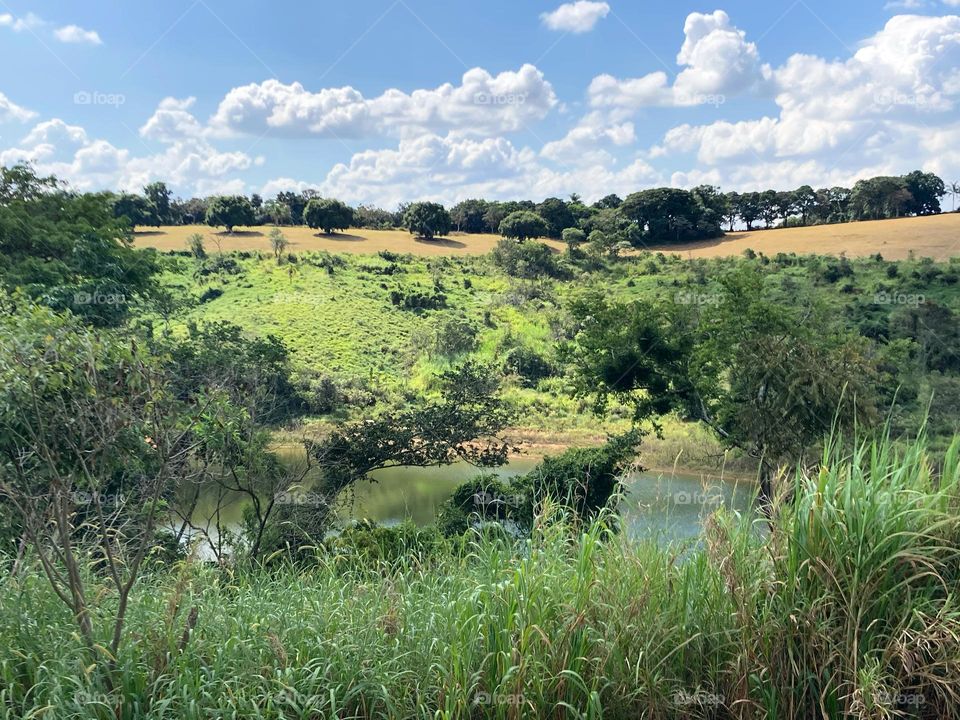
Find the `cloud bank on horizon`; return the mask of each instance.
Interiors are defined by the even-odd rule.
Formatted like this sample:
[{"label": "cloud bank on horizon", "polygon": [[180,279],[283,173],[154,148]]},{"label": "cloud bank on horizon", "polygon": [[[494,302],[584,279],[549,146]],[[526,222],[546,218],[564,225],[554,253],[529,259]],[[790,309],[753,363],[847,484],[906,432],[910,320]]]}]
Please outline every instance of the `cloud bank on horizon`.
[{"label": "cloud bank on horizon", "polygon": [[[510,69],[461,68],[440,85],[370,92],[361,87],[272,78],[229,87],[207,101],[213,112],[200,112],[198,97],[160,97],[123,139],[114,138],[60,116],[36,110],[0,85],[0,163],[29,162],[84,189],[137,189],[154,180],[165,180],[182,196],[240,192],[265,194],[310,187],[350,202],[393,206],[402,201],[429,199],[452,203],[469,197],[538,199],[579,193],[587,200],[657,185],[686,187],[708,183],[735,190],[850,184],[863,177],[922,169],[960,180],[960,15],[946,14],[898,14],[839,59],[798,50],[778,63],[764,61],[763,37],[752,38],[723,10],[687,13],[673,64],[625,77],[599,69],[579,90],[563,91],[535,57]],[[607,3],[576,0],[530,18],[552,32],[592,37],[617,11]],[[72,23],[56,27],[36,15],[0,15],[0,31],[43,33],[85,52],[100,52],[101,34]],[[301,149],[324,145],[347,155],[322,167],[304,166]],[[109,104],[111,97],[88,92],[74,97],[74,105]],[[651,130],[651,119],[668,112],[677,119],[664,130]],[[960,0],[942,0],[944,6],[960,6]]]}]

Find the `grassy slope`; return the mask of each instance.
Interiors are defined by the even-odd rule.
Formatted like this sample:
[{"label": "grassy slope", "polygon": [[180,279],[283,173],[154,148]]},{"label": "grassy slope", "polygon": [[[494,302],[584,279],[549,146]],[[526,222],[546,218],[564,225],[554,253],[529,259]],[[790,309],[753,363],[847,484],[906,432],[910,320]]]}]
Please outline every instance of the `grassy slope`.
[{"label": "grassy slope", "polygon": [[[801,254],[846,254],[851,257],[867,256],[879,252],[889,259],[906,259],[912,251],[916,256],[945,260],[960,254],[960,212],[939,216],[853,223],[835,225],[732,233],[719,240],[701,243],[650,248],[655,251],[678,252],[691,257],[721,257],[739,255],[747,248],[772,256],[779,252],[795,252]],[[374,254],[382,250],[429,256],[479,255],[489,252],[500,238],[493,235],[467,235],[455,234],[448,238],[430,242],[415,239],[405,231],[352,230],[332,235],[323,235],[305,227],[282,228],[291,245],[291,251],[324,250],[335,253]],[[137,232],[136,242],[139,247],[154,247],[161,250],[183,250],[188,236],[198,232],[205,236],[209,247],[218,239],[223,250],[270,250],[268,228],[241,229],[231,235],[206,226],[182,226]],[[559,250],[563,245],[551,242]]]},{"label": "grassy slope", "polygon": [[[236,256],[242,270],[238,275],[193,276],[198,264],[191,257],[170,257],[165,282],[182,287],[194,297],[213,287],[224,291],[222,296],[189,309],[185,319],[231,321],[256,334],[276,334],[290,348],[295,365],[309,375],[360,384],[377,400],[399,400],[405,392],[428,389],[436,373],[458,360],[436,352],[432,347],[436,330],[450,319],[464,319],[479,331],[475,356],[487,362],[503,363],[506,349],[520,343],[551,359],[556,349],[552,326],[558,325],[571,298],[590,289],[621,298],[690,293],[709,295],[719,275],[741,260],[686,260],[676,256],[647,255],[630,258],[566,282],[532,282],[512,280],[493,267],[488,258],[466,256],[430,258],[406,255],[394,263],[379,256],[341,256],[342,264],[332,275],[318,265],[323,255],[300,252],[298,262],[278,264],[268,253]],[[830,284],[817,275],[829,260],[821,259],[812,264],[776,265],[752,261],[757,269],[766,273],[768,283],[790,301],[786,291],[815,294],[842,314],[870,302],[877,290],[918,294],[960,310],[956,289],[941,277],[928,282],[913,276],[934,267],[920,261],[900,263],[900,278],[887,278],[888,263],[864,259],[853,261],[854,276]],[[571,398],[566,379],[555,377],[542,381],[536,390],[513,383],[507,392],[521,412],[514,436],[535,451],[552,451],[558,446],[597,443],[609,432],[625,426],[625,410],[601,424],[591,413],[588,402]],[[715,464],[708,456],[720,450],[709,434],[694,426],[670,423],[665,442],[648,442],[645,460],[652,468],[669,468],[680,452],[682,468],[705,470]],[[392,291],[433,293],[437,282],[448,299],[446,309],[413,312],[396,308],[389,299]],[[878,311],[889,312],[896,308],[884,305]]]}]

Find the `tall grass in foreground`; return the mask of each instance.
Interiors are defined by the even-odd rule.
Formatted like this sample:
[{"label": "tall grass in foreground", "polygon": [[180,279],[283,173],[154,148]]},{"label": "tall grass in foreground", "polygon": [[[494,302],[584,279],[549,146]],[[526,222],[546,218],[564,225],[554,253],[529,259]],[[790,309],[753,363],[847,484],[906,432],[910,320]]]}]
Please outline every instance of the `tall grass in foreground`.
[{"label": "tall grass in foreground", "polygon": [[[936,469],[919,442],[897,456],[888,443],[865,444],[846,456],[830,448],[817,475],[798,473],[774,511],[770,532],[762,532],[757,521],[720,512],[709,519],[702,542],[677,548],[610,535],[602,522],[578,532],[547,520],[553,511],[547,507],[530,541],[519,546],[490,536],[477,536],[464,553],[410,554],[387,564],[324,555],[310,571],[283,570],[241,575],[192,563],[150,575],[137,591],[126,641],[117,660],[119,683],[108,693],[66,613],[36,571],[5,580],[0,595],[0,718],[504,718],[960,718],[960,443],[956,442]],[[184,617],[193,606],[200,610],[193,636],[183,638]],[[98,604],[105,609],[114,599],[105,591]]]}]

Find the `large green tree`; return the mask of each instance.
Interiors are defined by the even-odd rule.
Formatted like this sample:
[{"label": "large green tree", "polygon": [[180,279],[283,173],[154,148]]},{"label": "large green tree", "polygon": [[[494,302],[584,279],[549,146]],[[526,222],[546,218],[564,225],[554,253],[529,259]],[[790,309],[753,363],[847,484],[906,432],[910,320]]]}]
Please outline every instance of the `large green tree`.
[{"label": "large green tree", "polygon": [[866,426],[876,420],[876,367],[865,340],[844,330],[825,308],[809,303],[786,304],[769,295],[757,274],[748,268],[729,273],[708,303],[691,304],[679,299],[625,303],[611,302],[601,296],[578,300],[571,308],[579,329],[574,340],[564,346],[563,355],[573,366],[579,394],[594,397],[596,410],[602,413],[612,397],[633,407],[635,422],[654,420],[672,410],[710,426],[725,445],[741,450],[761,461],[765,480],[780,463],[800,461],[833,427],[849,427],[858,422]]},{"label": "large green tree", "polygon": [[484,217],[489,208],[489,204],[485,200],[479,199],[469,199],[459,203],[452,208],[450,212],[452,221],[458,231],[469,233],[482,233],[487,231],[487,225]]},{"label": "large green tree", "polygon": [[158,268],[155,252],[133,250],[129,223],[115,217],[112,197],[108,194],[80,194],[68,191],[54,179],[38,177],[29,167],[0,168],[0,283],[9,291],[19,290],[26,296],[56,309],[68,309],[93,324],[102,326],[117,325],[127,319],[134,305],[153,296],[156,287],[153,277]]},{"label": "large green tree", "polygon": [[157,225],[166,224],[170,224],[172,219],[171,212],[171,201],[172,193],[164,182],[157,181],[149,184],[143,188],[144,194],[153,207],[154,213],[154,218]]},{"label": "large green tree", "polygon": [[705,207],[696,195],[688,191],[674,188],[656,188],[635,193],[627,197],[618,210],[623,216],[636,223],[642,234],[644,242],[657,243],[676,243],[718,236],[722,235],[719,215]]},{"label": "large green tree", "polygon": [[441,204],[430,202],[418,202],[410,205],[404,212],[403,221],[407,229],[413,234],[422,238],[430,240],[437,236],[443,236],[450,232],[452,224],[450,214]]},{"label": "large green tree", "polygon": [[327,198],[325,199],[311,199],[304,208],[303,215],[305,223],[312,228],[321,228],[327,235],[337,230],[344,230],[350,227],[354,221],[354,213],[352,209],[340,200]]},{"label": "large green tree", "polygon": [[521,242],[529,239],[547,236],[550,228],[544,218],[534,212],[526,211],[517,211],[504,218],[500,224],[499,231],[503,237],[515,239]]},{"label": "large green tree", "polygon": [[546,199],[537,205],[536,212],[547,223],[547,236],[552,238],[559,239],[564,229],[576,226],[577,220],[567,203],[556,197]]},{"label": "large green tree", "polygon": [[211,200],[207,209],[205,222],[211,226],[224,226],[228,233],[232,233],[234,228],[238,226],[251,226],[255,224],[256,218],[254,210],[249,200],[243,196],[219,196]]}]

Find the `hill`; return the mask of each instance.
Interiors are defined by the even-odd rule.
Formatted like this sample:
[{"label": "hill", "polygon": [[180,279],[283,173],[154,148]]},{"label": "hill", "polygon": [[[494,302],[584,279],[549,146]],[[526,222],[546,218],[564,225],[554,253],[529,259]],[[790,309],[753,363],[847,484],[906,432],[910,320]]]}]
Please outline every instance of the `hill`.
[{"label": "hill", "polygon": [[[865,257],[878,253],[891,260],[907,259],[912,251],[916,256],[944,260],[960,254],[960,212],[935,216],[729,233],[723,238],[699,243],[650,247],[655,251],[677,253],[696,258],[737,256],[748,248],[772,257],[779,252],[805,254],[839,255],[843,253],[850,257]],[[281,228],[290,243],[289,252],[324,250],[332,253],[375,254],[384,250],[426,256],[484,255],[492,250],[500,238],[490,234],[453,234],[449,237],[430,241],[416,239],[404,230],[378,230],[352,229],[348,232],[325,235],[305,226]],[[237,230],[231,235],[204,225],[166,227],[137,231],[135,242],[138,247],[153,247],[164,251],[185,249],[187,237],[195,233],[201,233],[209,245],[219,243],[223,251],[270,251],[269,228],[252,228]],[[547,241],[555,249],[562,249],[562,242]]]}]

